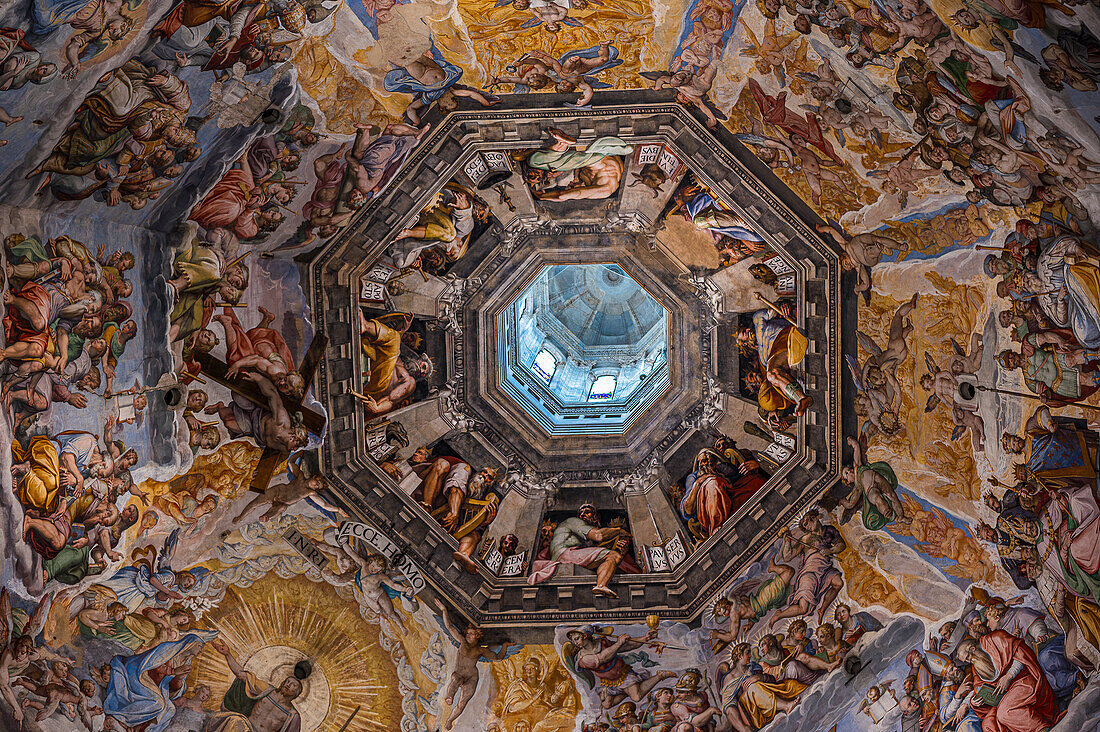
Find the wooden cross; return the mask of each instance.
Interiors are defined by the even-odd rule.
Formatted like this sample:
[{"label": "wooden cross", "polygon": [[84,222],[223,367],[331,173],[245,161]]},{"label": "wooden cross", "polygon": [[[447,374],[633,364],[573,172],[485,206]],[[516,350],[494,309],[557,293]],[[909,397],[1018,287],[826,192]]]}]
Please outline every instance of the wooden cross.
[{"label": "wooden cross", "polygon": [[[320,436],[326,423],[325,415],[304,405],[303,400],[308,393],[328,340],[324,334],[316,334],[302,359],[297,372],[303,379],[305,386],[302,397],[295,399],[283,394],[279,394],[283,406],[291,415],[298,411],[302,416],[302,426],[310,433]],[[234,393],[253,403],[266,407],[269,401],[253,382],[242,378],[231,378],[227,376],[229,367],[223,362],[208,353],[195,354],[200,368],[200,372],[210,380],[227,388]],[[278,465],[290,457],[289,453],[270,447],[265,447],[253,472],[249,490],[264,493]]]}]

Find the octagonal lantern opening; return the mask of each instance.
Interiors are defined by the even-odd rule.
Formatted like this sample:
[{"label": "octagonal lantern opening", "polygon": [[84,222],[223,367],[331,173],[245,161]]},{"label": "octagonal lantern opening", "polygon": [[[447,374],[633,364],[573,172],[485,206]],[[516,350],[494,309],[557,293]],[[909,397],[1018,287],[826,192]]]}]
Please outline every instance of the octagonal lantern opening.
[{"label": "octagonal lantern opening", "polygon": [[541,268],[497,317],[497,342],[500,382],[505,392],[550,436],[586,434],[620,434],[669,387],[669,318],[667,310],[617,262],[574,264],[550,264]]}]

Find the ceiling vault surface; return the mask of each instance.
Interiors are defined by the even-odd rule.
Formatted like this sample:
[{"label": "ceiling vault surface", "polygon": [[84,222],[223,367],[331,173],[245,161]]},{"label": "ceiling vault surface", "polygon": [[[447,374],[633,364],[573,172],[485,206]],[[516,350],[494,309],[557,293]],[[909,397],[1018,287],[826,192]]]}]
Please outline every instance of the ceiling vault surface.
[{"label": "ceiling vault surface", "polygon": [[1100,732],[1100,0],[5,0],[0,13],[0,438],[0,732]]}]

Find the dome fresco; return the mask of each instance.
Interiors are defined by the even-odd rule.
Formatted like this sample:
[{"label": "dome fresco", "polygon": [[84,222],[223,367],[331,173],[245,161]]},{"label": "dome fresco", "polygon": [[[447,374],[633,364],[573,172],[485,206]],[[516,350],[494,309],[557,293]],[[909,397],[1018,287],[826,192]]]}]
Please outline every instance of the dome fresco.
[{"label": "dome fresco", "polygon": [[35,732],[1078,732],[1100,729],[1100,91],[1100,2],[1090,0],[15,0],[0,6],[0,433],[6,446],[0,484],[0,730]]}]

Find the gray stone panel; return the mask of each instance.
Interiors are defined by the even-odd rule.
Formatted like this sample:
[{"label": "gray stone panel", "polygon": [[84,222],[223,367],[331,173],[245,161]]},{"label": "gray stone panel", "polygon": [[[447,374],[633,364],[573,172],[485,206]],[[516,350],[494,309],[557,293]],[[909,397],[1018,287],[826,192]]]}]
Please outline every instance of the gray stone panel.
[{"label": "gray stone panel", "polygon": [[[682,620],[697,617],[716,593],[773,541],[776,532],[835,482],[843,449],[841,423],[852,420],[839,357],[843,322],[855,323],[842,313],[854,312],[853,275],[840,272],[835,249],[820,240],[813,228],[821,221],[764,166],[720,131],[718,140],[665,94],[652,93],[651,107],[623,106],[619,95],[599,94],[591,110],[538,110],[539,119],[524,118],[525,111],[504,104],[487,109],[453,114],[439,123],[385,195],[365,205],[345,231],[313,254],[306,279],[317,329],[330,337],[329,349],[320,368],[317,394],[332,419],[320,456],[333,481],[333,492],[352,514],[392,528],[394,540],[420,568],[430,583],[454,599],[462,612],[485,627],[532,623],[524,614],[540,612],[538,623],[548,634],[555,623],[590,621],[597,610],[622,619],[639,619],[652,607],[668,607],[661,615]],[[811,423],[801,426],[801,453],[740,521],[731,521],[673,574],[617,577],[618,602],[591,597],[591,573],[566,573],[539,587],[526,586],[521,578],[507,580],[461,571],[450,557],[458,544],[405,495],[368,465],[369,457],[358,454],[365,419],[347,390],[354,387],[359,349],[355,319],[358,276],[371,264],[395,228],[412,217],[430,195],[451,176],[471,149],[472,132],[481,140],[498,140],[509,146],[538,148],[546,138],[544,130],[550,123],[589,141],[598,135],[615,134],[650,139],[662,135],[714,189],[715,193],[765,229],[791,261],[802,267],[801,286],[806,302],[805,329],[811,341],[804,368],[814,401]],[[472,336],[448,336],[457,349],[453,363],[474,363],[479,353]],[[660,426],[672,437],[697,410],[682,408]],[[488,410],[490,401],[467,394],[470,404]],[[484,268],[509,266],[502,260],[487,261]],[[518,200],[526,189],[516,185],[511,194]],[[518,214],[533,211],[517,202]]]}]

